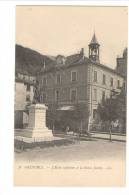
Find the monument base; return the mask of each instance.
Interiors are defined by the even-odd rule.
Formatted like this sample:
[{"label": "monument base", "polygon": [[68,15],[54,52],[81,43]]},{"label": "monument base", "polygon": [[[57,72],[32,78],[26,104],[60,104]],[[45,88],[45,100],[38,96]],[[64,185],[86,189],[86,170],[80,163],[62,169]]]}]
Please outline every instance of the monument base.
[{"label": "monument base", "polygon": [[24,129],[24,132],[23,130],[22,135],[26,136],[24,137],[37,138],[42,138],[53,137],[52,131],[47,129],[48,128],[42,129],[34,129],[26,128],[28,129]]},{"label": "monument base", "polygon": [[24,128],[23,136],[31,138],[40,138],[53,137],[52,130],[49,130],[46,126],[46,113],[47,107],[43,104],[36,103],[38,104],[33,104],[28,107],[29,111],[29,121],[28,126],[25,130]]}]

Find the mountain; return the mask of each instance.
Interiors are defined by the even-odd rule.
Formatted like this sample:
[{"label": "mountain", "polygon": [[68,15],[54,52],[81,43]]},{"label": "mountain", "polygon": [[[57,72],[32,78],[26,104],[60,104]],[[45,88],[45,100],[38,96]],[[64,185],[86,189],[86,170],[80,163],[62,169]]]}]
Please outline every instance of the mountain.
[{"label": "mountain", "polygon": [[16,43],[15,50],[15,64],[16,72],[20,72],[24,74],[27,74],[35,76],[43,67],[44,65],[46,66],[50,64],[52,64],[53,60],[54,59],[47,57],[49,56],[43,55],[41,54],[36,51],[32,50],[33,49],[26,48],[20,45],[17,45]]}]

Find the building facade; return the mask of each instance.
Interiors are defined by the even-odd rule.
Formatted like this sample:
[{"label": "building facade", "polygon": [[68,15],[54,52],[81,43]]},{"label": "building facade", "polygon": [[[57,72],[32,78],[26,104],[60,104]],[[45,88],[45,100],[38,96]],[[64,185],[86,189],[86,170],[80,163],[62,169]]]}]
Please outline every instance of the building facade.
[{"label": "building facade", "polygon": [[[23,67],[21,62],[22,71],[17,65],[15,80],[15,128],[23,128],[28,122],[28,115],[27,106],[33,102],[35,85],[38,81],[39,85],[38,88],[40,91],[40,103],[46,104],[49,108],[50,105],[56,105],[56,109],[58,113],[63,113],[70,118],[74,113],[76,106],[80,104],[89,113],[85,115],[86,128],[88,127],[89,119],[91,124],[95,120],[97,116],[97,111],[98,105],[103,100],[110,97],[114,92],[119,93],[123,86],[126,87],[127,58],[127,49],[125,49],[121,58],[117,58],[117,64],[116,69],[110,68],[101,63],[100,58],[100,45],[96,38],[95,34],[94,34],[91,41],[88,46],[89,46],[89,54],[87,58],[84,53],[84,49],[82,48],[79,53],[71,55],[66,57],[62,55],[55,56],[43,56],[42,60],[41,69],[33,76],[24,69],[28,66]],[[27,54],[24,61],[30,64],[27,60]],[[19,59],[20,54],[16,57]]]},{"label": "building facade", "polygon": [[67,57],[60,55],[58,55],[53,62],[53,65],[47,66],[36,76],[39,82],[40,88],[40,95],[41,93],[40,99],[41,103],[45,103],[46,105],[53,104],[57,104],[60,110],[66,107],[80,103],[87,105],[87,108],[92,119],[96,118],[96,113],[98,105],[102,100],[110,96],[113,90],[114,91],[119,93],[125,81],[124,76],[120,74],[120,72],[106,66],[100,63],[99,53],[99,49],[100,45],[97,40],[95,34],[94,34],[92,39],[89,45],[89,55],[87,58],[84,54],[84,49],[81,49],[80,53],[72,55]]},{"label": "building facade", "polygon": [[122,57],[117,57],[116,62],[117,62],[116,71],[120,74],[126,78],[127,76],[127,48],[125,48],[123,52],[123,53]]},{"label": "building facade", "polygon": [[26,106],[32,103],[34,94],[34,85],[36,81],[36,77],[28,75],[29,74],[21,73],[19,70],[16,74],[15,79],[15,128],[23,128],[24,125],[28,123],[28,113],[26,111]]}]

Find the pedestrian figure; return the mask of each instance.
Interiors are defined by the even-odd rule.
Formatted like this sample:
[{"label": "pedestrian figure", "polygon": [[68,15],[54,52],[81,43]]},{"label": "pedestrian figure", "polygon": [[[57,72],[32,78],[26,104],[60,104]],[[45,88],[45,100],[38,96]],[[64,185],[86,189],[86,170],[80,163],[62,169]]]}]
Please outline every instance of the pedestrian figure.
[{"label": "pedestrian figure", "polygon": [[112,131],[114,126],[114,122],[112,120],[111,123],[109,127],[109,130],[110,138],[109,139],[111,143],[112,141]]},{"label": "pedestrian figure", "polygon": [[114,123],[114,127],[115,131],[119,131],[119,120],[117,119]]},{"label": "pedestrian figure", "polygon": [[92,117],[93,116],[89,115],[88,125],[88,129],[87,132],[90,132],[92,121]]},{"label": "pedestrian figure", "polygon": [[78,137],[78,141],[80,144],[80,139],[82,132],[82,122],[80,128],[79,126]]}]

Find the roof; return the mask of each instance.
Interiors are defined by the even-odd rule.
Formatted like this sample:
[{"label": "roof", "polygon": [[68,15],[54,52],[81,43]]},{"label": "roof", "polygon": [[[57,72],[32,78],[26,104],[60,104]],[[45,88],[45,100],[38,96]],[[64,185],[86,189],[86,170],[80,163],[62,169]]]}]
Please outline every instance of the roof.
[{"label": "roof", "polygon": [[54,61],[56,57],[55,56],[47,55],[47,57],[53,61]]},{"label": "roof", "polygon": [[[77,53],[66,57],[62,55],[58,55],[57,57],[52,56],[47,56],[39,54],[38,54],[34,51],[26,49],[20,46],[16,46],[18,51],[20,47],[20,51],[18,53],[17,51],[16,62],[16,71],[14,72],[32,76],[36,76],[38,74],[42,74],[50,71],[50,72],[62,69],[65,69],[73,66],[84,65],[93,64],[109,71],[121,76],[120,74],[116,72],[116,70],[102,64],[92,61],[92,59],[87,58],[89,57],[84,56],[84,52]],[[57,64],[57,58],[59,56],[66,59],[64,63]],[[97,45],[98,43],[95,33],[94,34],[90,44],[96,43]],[[28,58],[28,52],[30,52],[31,57]],[[37,65],[38,62],[41,65],[36,68],[34,68],[38,66]],[[33,75],[31,69],[36,69],[33,71]],[[39,60],[37,63],[37,58]],[[34,58],[36,55],[36,59]],[[35,54],[33,55],[31,55],[31,54]],[[19,60],[22,59],[22,61]],[[127,51],[126,49],[125,52]],[[26,53],[27,51],[27,55]],[[24,56],[23,54],[24,52]],[[40,57],[40,61],[39,59]]]},{"label": "roof", "polygon": [[96,62],[92,62],[93,64],[101,68],[113,73],[118,75],[122,77],[124,77],[116,71],[116,70],[109,67],[103,64],[98,63]]},{"label": "roof", "polygon": [[61,69],[65,69],[71,67],[81,65],[85,65],[92,64],[108,71],[118,75],[122,77],[119,73],[116,72],[116,70],[109,67],[103,64],[95,62],[91,59],[87,58],[89,57],[84,56],[83,57],[81,53],[76,54],[72,55],[71,55],[67,57],[66,56],[66,60],[65,64],[58,66],[56,63],[56,61],[52,61],[54,62],[49,66],[48,66],[43,70],[38,74],[40,74],[54,71],[58,70],[57,71]]},{"label": "roof", "polygon": [[33,76],[24,69],[18,68],[15,70],[15,74],[19,73],[24,75]]},{"label": "roof", "polygon": [[90,43],[91,44],[98,44],[99,46],[99,44],[96,37],[95,32]]},{"label": "roof", "polygon": [[30,84],[30,85],[34,86],[36,84],[32,81],[19,78],[15,78],[15,82],[18,83]]}]

